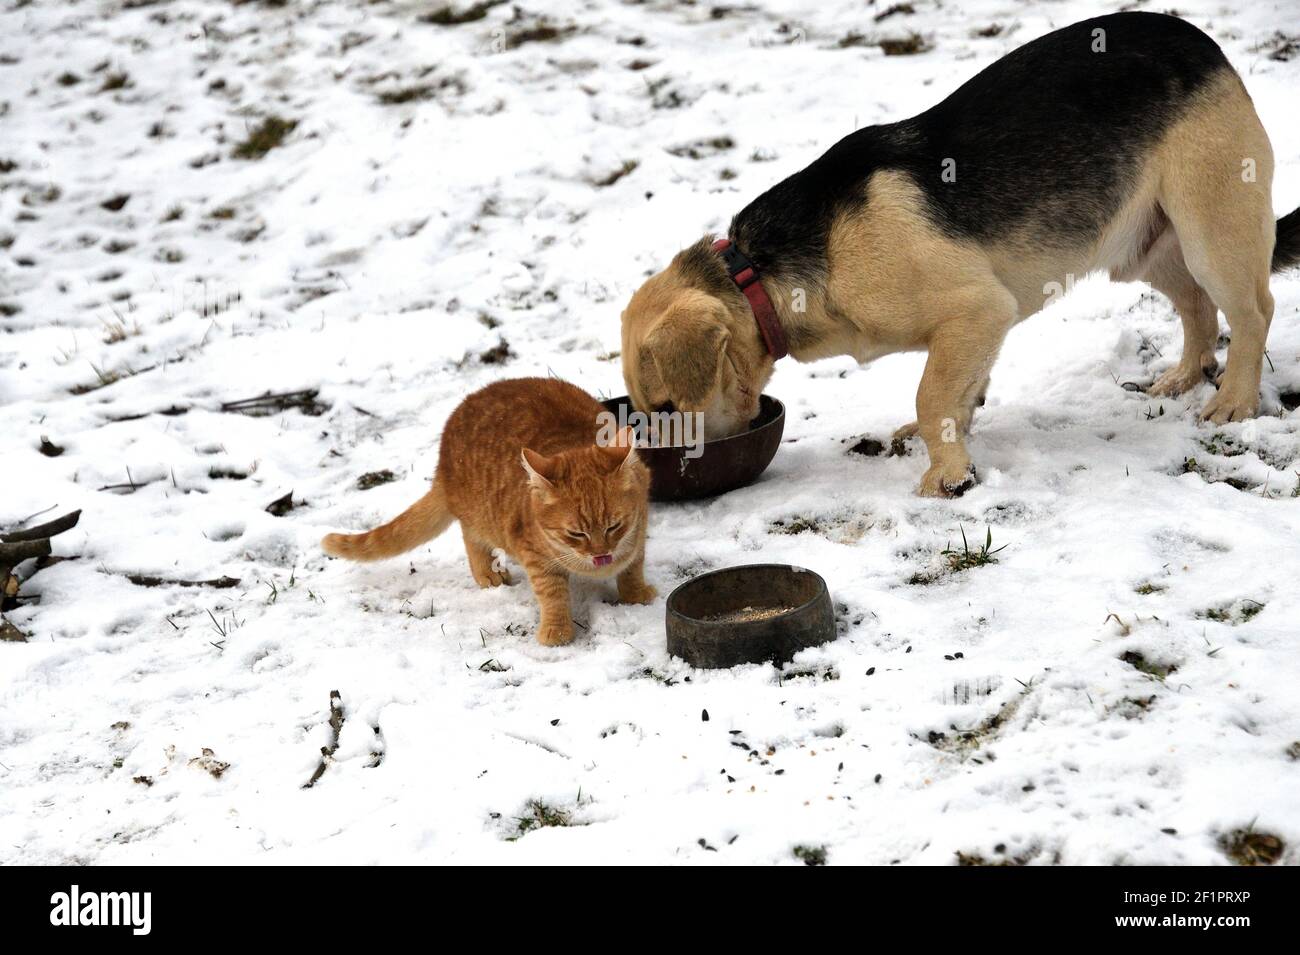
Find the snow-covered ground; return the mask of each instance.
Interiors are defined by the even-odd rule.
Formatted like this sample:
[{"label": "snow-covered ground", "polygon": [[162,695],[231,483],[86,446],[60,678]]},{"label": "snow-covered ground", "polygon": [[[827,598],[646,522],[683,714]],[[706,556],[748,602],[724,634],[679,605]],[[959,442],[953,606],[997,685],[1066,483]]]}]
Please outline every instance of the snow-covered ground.
[{"label": "snow-covered ground", "polygon": [[[536,606],[527,587],[479,591],[454,533],[393,562],[362,567],[322,558],[319,536],[386,520],[424,492],[444,419],[463,394],[499,377],[554,373],[602,394],[621,394],[618,314],[634,286],[681,248],[856,127],[912,115],[1024,40],[1120,3],[919,0],[876,23],[885,2],[528,2],[493,6],[464,24],[439,23],[440,2],[5,2],[0,33],[0,530],[81,507],[81,525],[54,543],[66,560],[30,576],[8,617],[31,641],[0,643],[0,862],[765,862],[896,863],[1226,863],[1242,829],[1300,862],[1300,484],[1300,273],[1274,278],[1277,307],[1259,420],[1218,428],[1196,422],[1210,385],[1183,400],[1154,400],[1137,390],[1177,358],[1181,334],[1170,306],[1141,287],[1090,280],[1010,336],[971,446],[983,483],[955,502],[914,498],[925,457],[854,456],[849,445],[909,421],[921,357],[781,365],[769,389],[789,406],[785,445],[760,483],[710,502],[653,509],[647,574],[663,595],[692,574],[733,563],[788,561],[820,571],[840,606],[842,637],[791,664],[698,672],[666,654],[662,605],[615,607],[601,587],[578,589],[576,643],[554,650],[535,643]],[[1275,144],[1277,211],[1300,205],[1299,52],[1274,35],[1300,36],[1294,0],[1245,4],[1184,0],[1177,8],[1216,37],[1241,72]],[[223,401],[318,388],[313,402],[260,417],[221,410]],[[950,573],[943,553],[964,531],[974,547],[990,531],[998,562]],[[234,155],[269,116],[297,125],[260,159]],[[330,728],[332,690],[344,713],[337,751],[310,789]],[[886,57],[876,41],[915,33],[932,49]],[[238,577],[237,587],[137,585],[128,574],[185,582]],[[361,491],[357,478],[387,468],[397,480]],[[265,508],[291,491],[295,508],[277,517]]]}]

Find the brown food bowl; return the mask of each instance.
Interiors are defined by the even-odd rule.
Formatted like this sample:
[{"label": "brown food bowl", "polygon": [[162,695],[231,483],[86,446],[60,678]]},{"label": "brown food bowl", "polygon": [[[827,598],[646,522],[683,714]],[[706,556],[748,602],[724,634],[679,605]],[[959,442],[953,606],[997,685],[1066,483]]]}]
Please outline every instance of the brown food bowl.
[{"label": "brown food bowl", "polygon": [[758,564],[729,567],[692,578],[674,589],[666,603],[667,650],[699,668],[720,668],[769,661],[778,664],[788,662],[799,650],[828,642],[837,637],[833,603],[824,579],[810,570],[781,564]]},{"label": "brown food bowl", "polygon": [[[693,458],[687,457],[688,448],[684,446],[639,447],[638,452],[651,471],[651,499],[657,501],[678,501],[710,497],[744,486],[754,481],[768,466],[778,450],[783,434],[785,419],[784,405],[778,400],[765,394],[760,396],[760,413],[744,432],[724,438],[704,442],[702,455]],[[604,406],[616,415],[631,415],[634,409],[628,396],[622,396],[603,401]],[[645,435],[639,433],[637,438],[644,441]]]}]

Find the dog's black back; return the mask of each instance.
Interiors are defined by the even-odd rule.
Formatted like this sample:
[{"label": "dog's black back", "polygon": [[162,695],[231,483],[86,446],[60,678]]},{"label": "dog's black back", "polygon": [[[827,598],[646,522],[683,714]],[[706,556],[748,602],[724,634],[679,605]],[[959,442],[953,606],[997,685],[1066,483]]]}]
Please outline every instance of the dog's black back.
[{"label": "dog's black back", "polygon": [[877,169],[906,171],[923,193],[927,213],[945,234],[988,241],[1020,231],[1043,245],[1068,245],[1093,239],[1128,195],[1145,149],[1194,102],[1195,92],[1230,64],[1214,41],[1191,24],[1172,16],[1137,12],[1108,15],[1080,22],[1034,40],[992,64],[931,109],[906,121],[861,129],[844,138],[813,163],[760,196],[733,219],[730,235],[762,271],[816,280],[824,271],[827,239],[832,221],[847,205],[863,201],[866,182]]}]

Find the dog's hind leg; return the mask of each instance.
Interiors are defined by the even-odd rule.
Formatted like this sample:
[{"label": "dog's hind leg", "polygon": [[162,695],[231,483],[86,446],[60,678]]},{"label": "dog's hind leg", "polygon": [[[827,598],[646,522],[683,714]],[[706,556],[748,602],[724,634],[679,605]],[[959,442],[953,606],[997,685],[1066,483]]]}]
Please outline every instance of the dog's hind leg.
[{"label": "dog's hind leg", "polygon": [[1209,295],[1198,284],[1186,267],[1176,235],[1171,228],[1163,234],[1152,249],[1141,279],[1170,299],[1181,320],[1183,331],[1183,351],[1179,362],[1159,376],[1147,391],[1154,396],[1177,396],[1214,377],[1218,365],[1215,352],[1218,335],[1217,310]]},{"label": "dog's hind leg", "polygon": [[1227,363],[1217,395],[1204,407],[1201,417],[1219,423],[1243,420],[1257,413],[1265,342],[1274,310],[1268,283],[1276,229],[1270,198],[1273,162],[1270,144],[1249,98],[1235,74],[1225,73],[1214,89],[1202,95],[1159,147],[1161,170],[1160,201],[1176,233],[1188,272],[1225,315],[1232,334]]}]

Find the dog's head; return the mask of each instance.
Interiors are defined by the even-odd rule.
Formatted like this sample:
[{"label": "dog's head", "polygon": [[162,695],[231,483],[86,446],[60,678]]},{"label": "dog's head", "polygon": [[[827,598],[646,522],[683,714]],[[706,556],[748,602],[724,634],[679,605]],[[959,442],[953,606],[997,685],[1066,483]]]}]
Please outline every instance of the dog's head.
[{"label": "dog's head", "polygon": [[664,271],[648,279],[634,295],[622,315],[622,364],[629,395],[636,410],[645,411],[701,412],[705,439],[710,440],[742,432],[759,413],[759,397],[775,364],[766,349],[747,301],[730,280],[720,259],[705,240],[681,252]]}]

